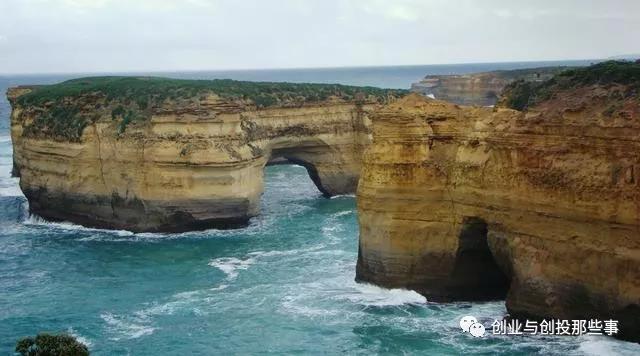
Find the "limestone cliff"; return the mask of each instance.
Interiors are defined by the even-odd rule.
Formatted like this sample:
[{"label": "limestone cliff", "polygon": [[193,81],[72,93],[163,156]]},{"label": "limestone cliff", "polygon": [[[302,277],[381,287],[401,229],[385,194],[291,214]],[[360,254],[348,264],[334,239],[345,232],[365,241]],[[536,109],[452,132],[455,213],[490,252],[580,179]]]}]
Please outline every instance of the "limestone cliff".
[{"label": "limestone cliff", "polygon": [[458,75],[429,75],[420,81],[412,84],[411,91],[426,95],[432,95],[437,99],[463,105],[473,105],[488,106],[496,104],[499,95],[506,86],[515,81],[521,80],[531,82],[541,82],[568,68],[566,67],[542,67],[538,68],[511,70],[504,70]]},{"label": "limestone cliff", "polygon": [[[90,226],[143,231],[180,231],[211,227],[227,228],[241,226],[258,213],[259,198],[263,190],[263,168],[271,158],[283,157],[305,166],[319,189],[327,196],[354,192],[358,181],[362,150],[370,139],[367,114],[389,91],[368,88],[374,93],[357,99],[349,93],[360,89],[350,87],[271,84],[236,82],[210,83],[174,81],[166,82],[151,78],[80,79],[50,87],[24,87],[11,89],[8,94],[12,104],[11,131],[14,148],[15,171],[20,177],[20,187],[29,201],[30,211],[49,219],[66,220]],[[331,96],[310,100],[300,95],[316,95],[329,91]],[[228,96],[234,91],[244,93],[236,97]]]},{"label": "limestone cliff", "polygon": [[[357,279],[389,287],[403,287],[417,290],[433,301],[494,299],[505,297],[509,313],[515,317],[578,319],[620,319],[620,337],[640,341],[640,109],[640,101],[632,85],[604,83],[599,76],[593,84],[583,81],[577,87],[563,86],[525,112],[502,108],[465,107],[412,95],[388,106],[372,115],[373,141],[365,153],[358,194],[360,233]],[[607,98],[622,97],[618,109],[612,112]]]}]

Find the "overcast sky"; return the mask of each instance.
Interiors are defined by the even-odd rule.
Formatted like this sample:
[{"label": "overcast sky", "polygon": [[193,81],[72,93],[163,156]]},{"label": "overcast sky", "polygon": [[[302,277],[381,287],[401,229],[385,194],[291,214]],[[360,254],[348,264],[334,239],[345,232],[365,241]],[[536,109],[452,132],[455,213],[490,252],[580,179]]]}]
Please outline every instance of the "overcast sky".
[{"label": "overcast sky", "polygon": [[0,73],[91,72],[308,67],[360,66],[570,59],[592,59],[640,52],[640,0],[390,0],[0,0]]}]

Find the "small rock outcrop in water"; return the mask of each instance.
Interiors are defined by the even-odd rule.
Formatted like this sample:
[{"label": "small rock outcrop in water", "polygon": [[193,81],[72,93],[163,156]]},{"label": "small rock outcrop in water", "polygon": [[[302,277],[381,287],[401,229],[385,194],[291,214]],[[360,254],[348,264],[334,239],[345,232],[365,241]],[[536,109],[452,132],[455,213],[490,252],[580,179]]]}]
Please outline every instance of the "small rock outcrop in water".
[{"label": "small rock outcrop in water", "polygon": [[473,105],[488,106],[496,104],[499,95],[506,86],[514,81],[537,82],[541,82],[549,79],[555,74],[567,69],[567,67],[543,67],[538,68],[511,70],[502,70],[470,74],[454,75],[431,75],[427,76],[419,82],[412,84],[411,91],[426,95],[432,95],[437,99],[463,105]]},{"label": "small rock outcrop in water", "polygon": [[315,184],[327,196],[354,192],[357,184],[363,147],[369,143],[368,112],[401,91],[322,84],[256,83],[226,80],[204,81],[172,80],[160,78],[100,77],[74,80],[51,86],[13,88],[7,93],[12,105],[11,130],[14,152],[14,173],[20,176],[20,187],[29,201],[30,211],[48,219],[73,221],[82,225],[138,231],[180,231],[214,227],[223,228],[243,226],[258,213],[259,199],[263,189],[263,168],[271,160],[281,157],[306,167]]},{"label": "small rock outcrop in water", "polygon": [[22,356],[38,356],[42,355],[53,356],[89,356],[89,351],[87,346],[83,344],[70,335],[64,334],[53,335],[45,333],[40,333],[35,338],[29,337],[24,338],[18,341],[14,351]]},{"label": "small rock outcrop in water", "polygon": [[503,108],[462,107],[412,94],[372,114],[373,142],[365,152],[357,196],[360,227],[357,279],[388,287],[415,289],[432,301],[481,300],[505,297],[508,311],[515,318],[612,319],[620,321],[620,337],[640,341],[640,119],[640,65],[632,63],[604,63],[588,68],[569,72],[529,92],[527,112]]}]

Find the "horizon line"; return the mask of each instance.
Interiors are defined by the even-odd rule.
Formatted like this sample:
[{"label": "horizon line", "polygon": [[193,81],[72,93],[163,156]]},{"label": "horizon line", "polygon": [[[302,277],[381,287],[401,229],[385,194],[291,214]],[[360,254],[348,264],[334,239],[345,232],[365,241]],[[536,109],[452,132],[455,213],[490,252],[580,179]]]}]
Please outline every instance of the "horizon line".
[{"label": "horizon line", "polygon": [[282,67],[260,68],[244,68],[222,69],[166,69],[144,70],[127,70],[105,71],[89,71],[67,72],[28,72],[6,73],[0,73],[0,77],[20,76],[57,75],[73,75],[78,74],[82,75],[101,74],[124,74],[147,73],[164,73],[197,72],[232,72],[255,71],[270,71],[303,70],[328,70],[366,68],[407,67],[438,66],[474,65],[489,64],[526,63],[567,62],[617,60],[613,58],[609,57],[608,58],[574,59],[556,59],[534,60],[496,61],[467,62],[447,63],[415,64],[407,64],[393,65],[393,64],[350,66],[352,65],[338,66],[316,67]]}]

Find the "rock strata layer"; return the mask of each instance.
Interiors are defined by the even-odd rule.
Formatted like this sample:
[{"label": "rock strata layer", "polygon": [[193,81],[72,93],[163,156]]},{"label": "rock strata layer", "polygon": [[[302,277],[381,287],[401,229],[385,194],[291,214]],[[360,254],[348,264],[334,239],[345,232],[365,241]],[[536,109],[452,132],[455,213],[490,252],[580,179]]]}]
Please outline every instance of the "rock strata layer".
[{"label": "rock strata layer", "polygon": [[557,95],[526,113],[509,109],[465,107],[412,94],[372,114],[373,141],[366,151],[357,195],[360,229],[357,279],[392,288],[409,288],[424,294],[431,301],[482,300],[506,297],[507,310],[513,317],[577,319],[614,319],[620,321],[620,336],[627,339],[640,340],[640,119],[637,102],[612,116],[605,111],[608,90],[596,86],[572,96]]}]

